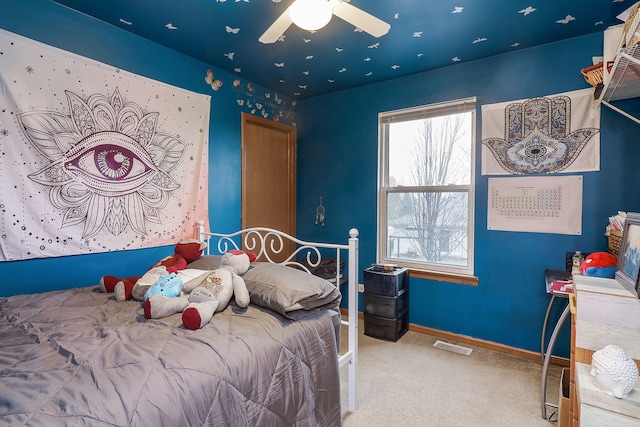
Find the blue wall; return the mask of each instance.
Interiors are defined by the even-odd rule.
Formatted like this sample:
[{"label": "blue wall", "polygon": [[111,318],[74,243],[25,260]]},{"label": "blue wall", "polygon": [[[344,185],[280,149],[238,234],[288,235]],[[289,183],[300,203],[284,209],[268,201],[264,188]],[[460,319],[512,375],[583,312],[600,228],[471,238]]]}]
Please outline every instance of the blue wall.
[{"label": "blue wall", "polygon": [[[494,231],[487,231],[487,176],[480,175],[481,105],[560,93],[589,87],[580,75],[580,69],[590,64],[593,56],[602,55],[602,33],[477,61],[453,65],[446,68],[304,100],[298,104],[298,148],[300,168],[298,174],[298,233],[302,238],[328,240],[343,239],[351,226],[360,230],[360,266],[364,268],[376,261],[377,176],[378,132],[377,116],[380,112],[476,96],[478,103],[475,236],[475,275],[480,279],[477,287],[411,278],[410,283],[409,322],[533,351],[539,351],[542,323],[549,299],[544,288],[544,268],[564,269],[565,252],[580,250],[587,252],[606,250],[606,239],[603,234],[609,216],[619,210],[636,211],[640,209],[640,170],[637,166],[640,159],[639,125],[603,107],[601,131],[601,172],[584,173],[583,225],[582,236]],[[326,209],[326,226],[314,226],[314,212],[321,195]],[[568,356],[569,334],[566,327],[557,346],[557,354]],[[563,307],[557,303],[551,317],[556,318]]]},{"label": "blue wall", "polygon": [[[211,95],[209,171],[209,204],[211,228],[220,231],[236,231],[241,225],[240,217],[241,113],[249,111],[246,101],[241,107],[237,101],[247,99],[246,81],[236,88],[232,83],[237,77],[213,68],[215,77],[225,84],[215,93],[204,80],[209,65],[153,43],[113,26],[98,21],[46,0],[0,0],[0,28],[72,52],[160,81],[192,91]],[[122,277],[139,275],[158,260],[173,253],[172,246],[144,250],[8,262],[0,262],[0,296],[21,293],[28,293],[79,286],[95,285],[103,275],[110,274]],[[254,84],[255,97],[269,91]],[[289,98],[283,97],[285,104],[290,103]]]}]

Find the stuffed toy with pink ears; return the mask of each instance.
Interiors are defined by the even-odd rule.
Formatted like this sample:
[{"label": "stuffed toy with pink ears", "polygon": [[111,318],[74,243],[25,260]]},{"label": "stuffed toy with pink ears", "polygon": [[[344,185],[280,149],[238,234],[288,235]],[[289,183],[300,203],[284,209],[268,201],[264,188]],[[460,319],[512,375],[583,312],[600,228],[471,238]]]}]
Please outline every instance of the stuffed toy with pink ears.
[{"label": "stuffed toy with pink ears", "polygon": [[200,284],[187,295],[177,298],[165,298],[160,295],[153,295],[146,300],[144,304],[145,318],[159,318],[168,316],[182,311],[182,320],[185,328],[195,330],[201,328],[210,322],[215,313],[225,309],[233,296],[237,306],[244,309],[249,305],[250,297],[244,280],[241,276],[247,272],[251,263],[257,258],[253,252],[245,252],[238,250],[233,250],[225,253],[221,260],[220,267],[206,274]]}]

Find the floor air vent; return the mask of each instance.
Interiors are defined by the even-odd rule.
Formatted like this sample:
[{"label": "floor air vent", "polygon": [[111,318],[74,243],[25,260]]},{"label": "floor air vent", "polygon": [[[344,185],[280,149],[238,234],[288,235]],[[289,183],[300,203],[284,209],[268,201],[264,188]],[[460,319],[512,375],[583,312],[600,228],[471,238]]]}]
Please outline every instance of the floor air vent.
[{"label": "floor air vent", "polygon": [[437,340],[433,345],[435,347],[445,350],[461,354],[468,356],[472,353],[473,349]]}]

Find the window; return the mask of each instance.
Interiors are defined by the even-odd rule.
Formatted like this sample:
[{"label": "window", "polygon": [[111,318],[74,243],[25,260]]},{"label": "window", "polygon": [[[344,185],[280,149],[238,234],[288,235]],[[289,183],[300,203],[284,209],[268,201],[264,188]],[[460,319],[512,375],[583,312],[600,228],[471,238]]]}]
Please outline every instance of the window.
[{"label": "window", "polygon": [[448,274],[473,275],[473,246],[475,135],[475,97],[461,100],[379,114],[380,137],[378,214],[378,260],[382,263],[392,263],[416,269]]}]

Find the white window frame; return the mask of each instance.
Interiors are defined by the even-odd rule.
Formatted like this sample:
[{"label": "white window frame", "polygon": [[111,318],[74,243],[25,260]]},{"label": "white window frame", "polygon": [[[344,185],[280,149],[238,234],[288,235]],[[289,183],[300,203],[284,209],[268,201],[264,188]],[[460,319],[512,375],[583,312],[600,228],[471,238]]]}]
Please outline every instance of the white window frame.
[{"label": "white window frame", "polygon": [[[463,99],[398,110],[379,113],[378,118],[379,125],[378,190],[378,213],[377,262],[395,264],[415,270],[455,275],[474,276],[474,216],[476,137],[476,97]],[[467,266],[457,266],[404,259],[391,258],[387,256],[388,233],[387,220],[387,206],[388,194],[396,192],[411,192],[415,191],[460,191],[468,193],[468,220],[467,229],[468,243]],[[468,185],[424,186],[409,187],[405,186],[389,187],[389,135],[388,128],[390,123],[422,119],[463,112],[471,112],[471,138],[470,181]]]}]

